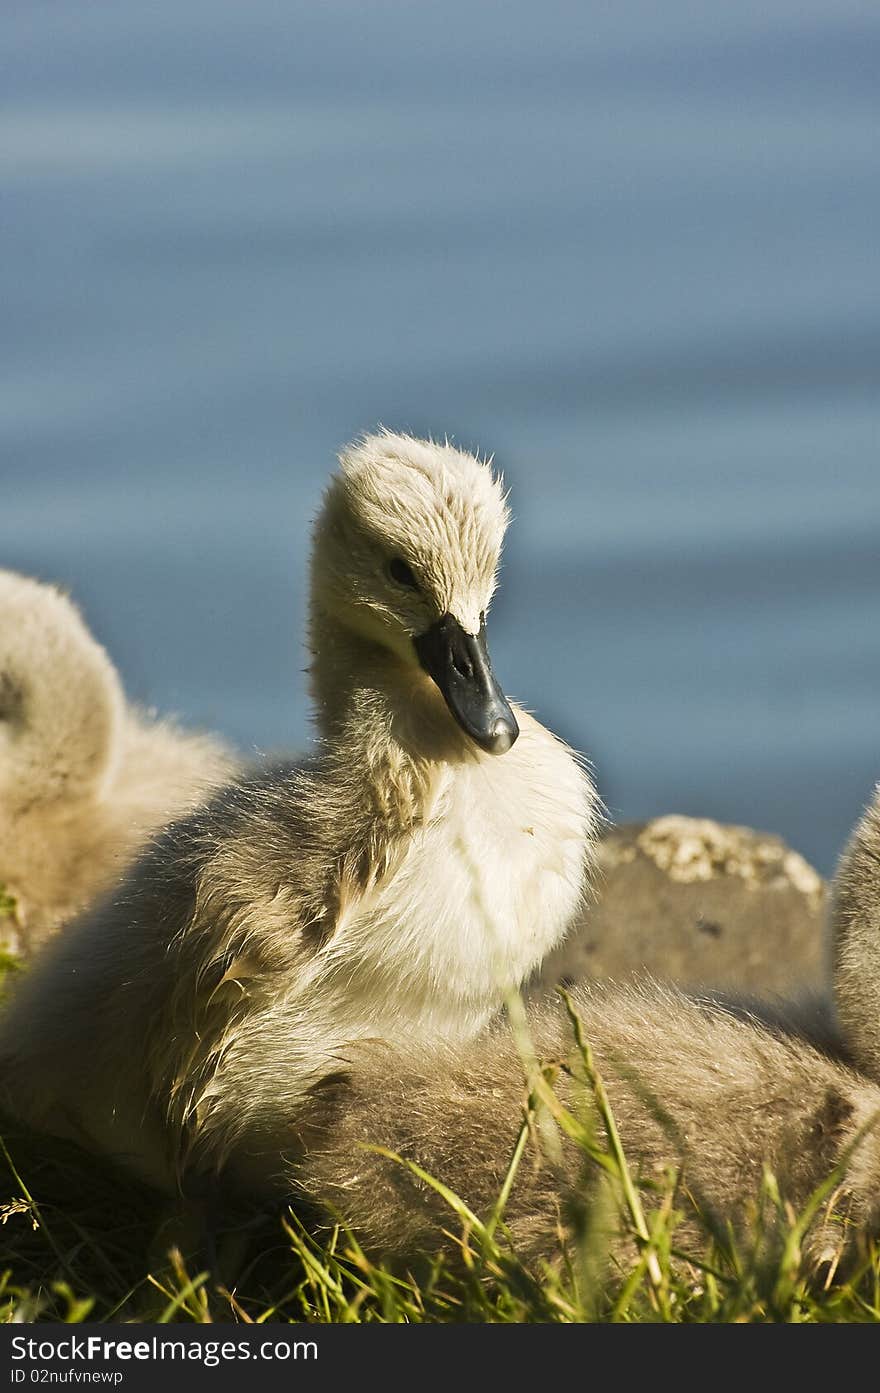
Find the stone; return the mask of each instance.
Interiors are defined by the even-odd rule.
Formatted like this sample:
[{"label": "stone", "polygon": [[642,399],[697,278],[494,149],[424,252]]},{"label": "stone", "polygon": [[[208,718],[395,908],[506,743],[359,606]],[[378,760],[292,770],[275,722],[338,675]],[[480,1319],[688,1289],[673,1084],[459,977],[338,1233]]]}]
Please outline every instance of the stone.
[{"label": "stone", "polygon": [[686,986],[768,994],[820,989],[823,979],[826,884],[812,866],[778,836],[710,820],[668,815],[643,823],[626,824],[610,829],[602,839],[594,895],[564,943],[546,960],[532,990],[542,993],[556,983],[596,979],[623,979],[642,973]]}]

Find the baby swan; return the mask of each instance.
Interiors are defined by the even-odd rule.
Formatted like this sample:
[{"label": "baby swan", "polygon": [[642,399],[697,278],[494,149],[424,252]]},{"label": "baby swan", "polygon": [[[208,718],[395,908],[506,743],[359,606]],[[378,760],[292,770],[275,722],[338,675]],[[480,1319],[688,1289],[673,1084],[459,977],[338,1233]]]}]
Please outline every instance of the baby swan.
[{"label": "baby swan", "polygon": [[15,573],[0,570],[0,886],[5,894],[0,933],[7,948],[27,952],[107,889],[156,827],[187,810],[233,772],[233,762],[217,740],[185,734],[141,715],[127,705],[117,672],[104,649],[93,638],[72,602],[54,587]]},{"label": "baby swan", "polygon": [[857,825],[841,858],[833,885],[831,915],[831,937],[834,996],[838,1019],[846,1044],[857,1067],[875,1080],[880,1081],[880,788],[878,784],[872,801]]},{"label": "baby swan", "polygon": [[[781,1029],[767,1030],[756,1020],[740,1019],[708,1000],[689,999],[676,989],[647,982],[580,986],[572,997],[606,1088],[632,1173],[659,1181],[671,1169],[678,1173],[676,1247],[696,1259],[705,1258],[709,1232],[731,1232],[751,1244],[765,1165],[774,1173],[783,1200],[798,1214],[837,1167],[840,1180],[831,1201],[815,1214],[802,1241],[807,1270],[857,1258],[862,1239],[880,1228],[880,1086]],[[459,1225],[447,1202],[396,1157],[440,1179],[482,1219],[492,1213],[517,1146],[528,1090],[519,1049],[503,1019],[472,1040],[430,1050],[392,1051],[375,1041],[353,1045],[346,1070],[325,1090],[313,1091],[306,1150],[287,1175],[288,1193],[298,1185],[333,1222],[343,1219],[369,1254],[411,1266],[443,1248],[454,1258]],[[531,1264],[559,1259],[561,1247],[577,1253],[584,1202],[593,1203],[597,1171],[586,1166],[582,1150],[560,1131],[555,1149],[541,1147],[548,1131],[533,1127],[503,1215],[519,1256]],[[553,1083],[558,1099],[578,1115],[592,1092],[585,1083],[569,1020],[559,1001],[530,1005],[527,1023],[535,1052],[543,1063],[567,1062]],[[611,1252],[631,1263],[628,1240],[610,1225]],[[785,1236],[765,1207],[765,1240],[779,1245]],[[597,1211],[607,1226],[609,1217],[600,1201]]]},{"label": "baby swan", "polygon": [[74,924],[22,985],[0,1025],[0,1057],[8,1104],[27,1122],[113,1154],[156,1183],[173,1184],[185,1172],[231,1169],[257,1182],[283,1169],[283,1156],[298,1146],[298,1099],[342,1066],[349,1042],[376,1036],[401,1047],[473,1037],[560,938],[579,905],[597,816],[597,801],[586,773],[570,750],[503,695],[489,664],[485,625],[508,517],[501,485],[487,464],[450,446],[382,433],[347,449],[328,490],[313,536],[309,632],[319,739],[314,754],[299,764],[258,770],[229,784],[209,805],[165,830],[112,898]]},{"label": "baby swan", "polygon": [[[774,1171],[783,1198],[799,1211],[835,1168],[840,1184],[806,1234],[806,1254],[815,1262],[858,1257],[863,1236],[880,1232],[880,785],[841,859],[832,889],[831,924],[835,1018],[824,1002],[744,1005],[688,997],[671,987],[642,983],[575,988],[574,999],[607,1087],[627,1155],[642,1174],[680,1167],[685,1223],[676,1233],[676,1245],[697,1257],[705,1247],[705,1225],[696,1211],[746,1231],[765,1163]],[[451,1215],[438,1195],[388,1156],[395,1153],[446,1182],[478,1215],[490,1211],[499,1193],[522,1119],[523,1086],[519,1054],[510,1033],[496,1024],[472,1042],[394,1058],[375,1041],[355,1045],[346,1070],[324,1094],[314,1091],[308,1151],[297,1163],[301,1186],[322,1209],[344,1219],[371,1250],[409,1263],[441,1246]],[[572,1146],[555,1165],[539,1154],[521,1167],[504,1216],[522,1255],[534,1260],[556,1257],[568,1203],[583,1192],[583,1157]],[[572,1050],[569,1024],[558,1002],[531,1003],[527,1020],[537,1055],[546,1060],[562,1060]],[[563,1072],[557,1086],[564,1102],[577,1098],[570,1078]]]}]

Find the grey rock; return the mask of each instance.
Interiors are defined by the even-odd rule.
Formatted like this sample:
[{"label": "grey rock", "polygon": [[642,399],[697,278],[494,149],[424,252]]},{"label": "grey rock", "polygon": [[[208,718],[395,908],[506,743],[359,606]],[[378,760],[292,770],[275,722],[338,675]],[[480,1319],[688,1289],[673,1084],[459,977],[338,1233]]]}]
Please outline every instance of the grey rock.
[{"label": "grey rock", "polygon": [[532,990],[539,996],[557,983],[597,979],[623,979],[642,973],[691,987],[773,994],[820,989],[823,979],[826,884],[813,867],[778,836],[708,820],[672,815],[608,829],[599,856],[600,872],[592,899],[564,943],[546,960]]}]

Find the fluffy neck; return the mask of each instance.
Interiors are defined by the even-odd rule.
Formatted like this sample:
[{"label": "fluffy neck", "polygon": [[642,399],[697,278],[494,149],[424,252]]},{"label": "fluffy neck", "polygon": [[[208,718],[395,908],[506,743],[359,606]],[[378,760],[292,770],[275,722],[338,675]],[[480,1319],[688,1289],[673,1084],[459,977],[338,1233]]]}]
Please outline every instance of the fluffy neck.
[{"label": "fluffy neck", "polygon": [[407,761],[419,766],[442,762],[456,763],[473,758],[475,753],[455,724],[433,682],[414,665],[407,664],[385,646],[353,631],[314,602],[309,616],[310,682],[319,736],[327,747],[339,747],[348,753],[369,752],[369,763]]}]

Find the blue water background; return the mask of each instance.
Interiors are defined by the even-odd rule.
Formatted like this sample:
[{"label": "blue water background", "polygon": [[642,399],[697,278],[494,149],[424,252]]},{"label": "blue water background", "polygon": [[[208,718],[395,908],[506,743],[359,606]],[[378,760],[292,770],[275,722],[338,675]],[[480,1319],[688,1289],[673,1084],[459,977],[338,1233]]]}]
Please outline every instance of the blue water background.
[{"label": "blue water background", "polygon": [[511,487],[515,518],[492,626],[494,664],[506,687],[592,757],[614,816],[691,812],[777,829],[828,871],[880,768],[880,12],[850,0],[576,3],[221,0],[3,0],[0,32],[0,562],[68,584],[120,665],[133,697],[225,733],[246,749],[298,748],[309,738],[302,641],[307,528],[337,447],[377,421],[494,451]]}]

